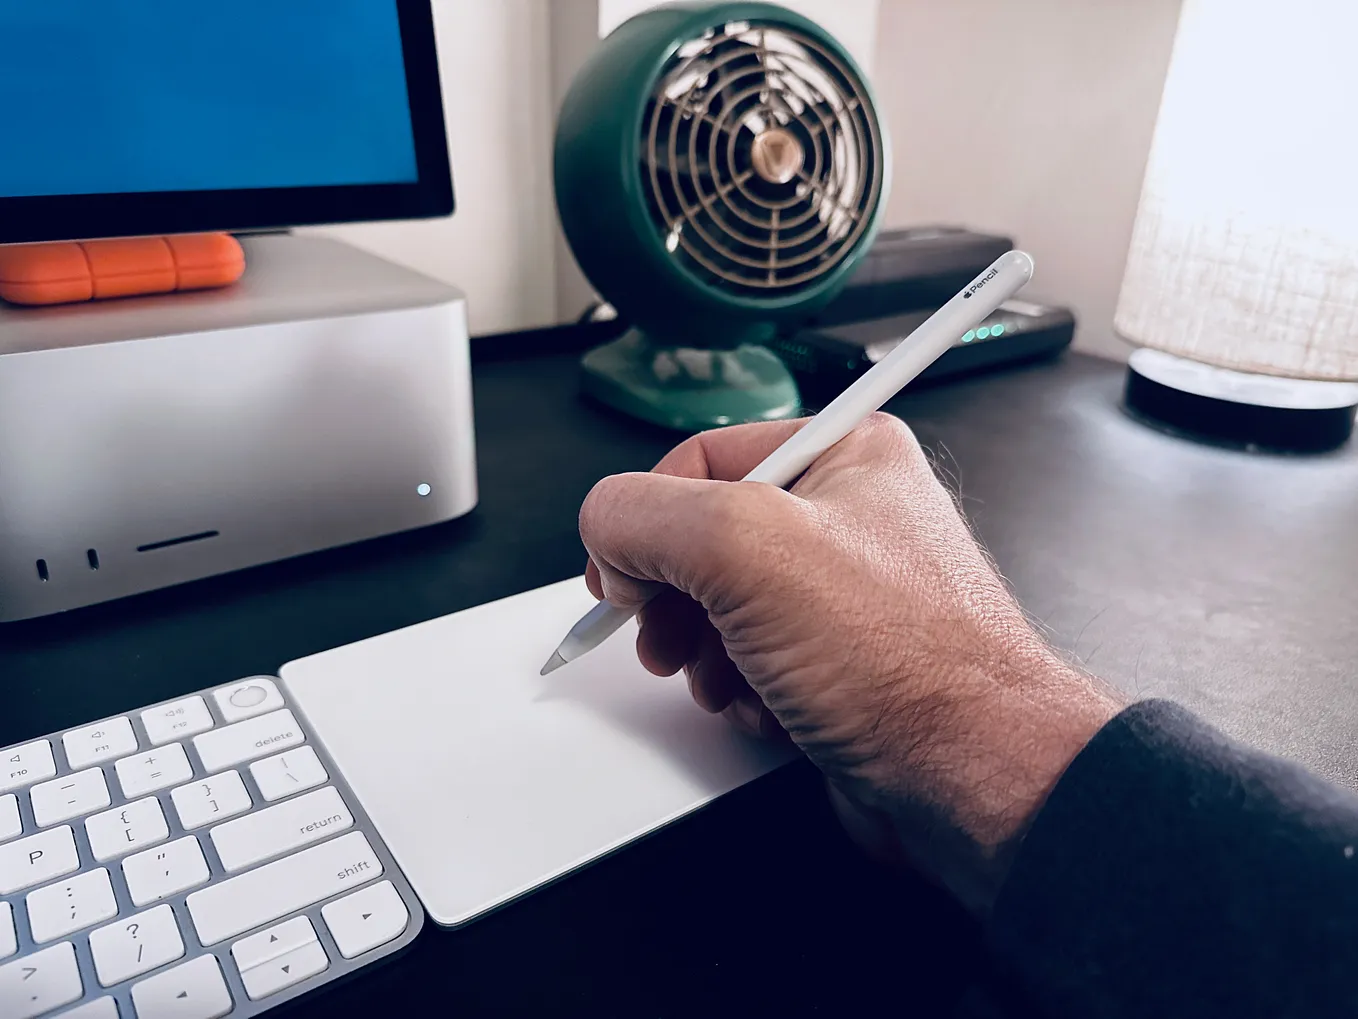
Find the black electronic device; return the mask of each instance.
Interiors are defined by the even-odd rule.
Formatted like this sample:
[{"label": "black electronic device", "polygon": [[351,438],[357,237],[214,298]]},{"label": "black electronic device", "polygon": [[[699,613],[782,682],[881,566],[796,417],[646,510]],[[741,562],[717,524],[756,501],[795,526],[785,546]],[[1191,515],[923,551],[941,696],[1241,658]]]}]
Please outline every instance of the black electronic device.
[{"label": "black electronic device", "polygon": [[[822,405],[882,358],[932,314],[933,308],[871,320],[811,329],[775,338],[769,344],[794,373],[808,405]],[[1071,344],[1076,320],[1069,309],[1015,299],[1008,300],[979,327],[966,333],[914,382],[914,386],[1054,356]]]},{"label": "black electronic device", "polygon": [[842,292],[804,324],[824,327],[881,318],[941,306],[1001,255],[1013,248],[1012,238],[948,225],[930,225],[881,230],[843,288]]},{"label": "black electronic device", "polygon": [[[881,230],[840,294],[812,318],[767,340],[766,345],[779,355],[797,378],[806,407],[818,406],[844,388],[1001,255],[1014,248],[1011,238],[947,224]],[[1005,366],[1057,353],[1073,340],[1074,318],[1068,309],[1010,300],[968,339],[947,352],[919,377],[926,382]],[[580,316],[602,337],[612,339],[627,328],[609,304],[597,303]],[[536,342],[559,343],[555,336]]]}]

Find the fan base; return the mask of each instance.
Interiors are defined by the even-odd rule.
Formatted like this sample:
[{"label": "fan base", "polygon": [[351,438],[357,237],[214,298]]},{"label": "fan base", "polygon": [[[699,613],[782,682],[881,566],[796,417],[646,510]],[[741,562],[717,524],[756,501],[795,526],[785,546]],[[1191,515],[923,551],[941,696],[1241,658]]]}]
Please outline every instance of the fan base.
[{"label": "fan base", "polygon": [[625,414],[668,428],[689,433],[731,424],[796,417],[801,411],[801,400],[793,377],[778,357],[766,348],[750,345],[718,350],[657,345],[636,329],[629,329],[621,338],[588,352],[582,360],[584,393],[596,400]]}]

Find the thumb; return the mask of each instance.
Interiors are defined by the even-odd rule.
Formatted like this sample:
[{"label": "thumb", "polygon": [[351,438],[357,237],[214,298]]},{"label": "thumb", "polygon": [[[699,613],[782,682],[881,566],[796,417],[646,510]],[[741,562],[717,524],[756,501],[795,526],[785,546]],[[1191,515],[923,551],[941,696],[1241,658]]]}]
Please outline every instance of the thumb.
[{"label": "thumb", "polygon": [[752,573],[743,565],[757,561],[759,538],[795,498],[772,486],[755,483],[704,480],[651,473],[614,474],[596,484],[584,502],[579,519],[581,538],[600,576],[602,595],[620,608],[637,608],[656,593],[657,585],[668,585],[685,593],[711,611],[727,598],[739,598],[744,594],[742,580]]}]

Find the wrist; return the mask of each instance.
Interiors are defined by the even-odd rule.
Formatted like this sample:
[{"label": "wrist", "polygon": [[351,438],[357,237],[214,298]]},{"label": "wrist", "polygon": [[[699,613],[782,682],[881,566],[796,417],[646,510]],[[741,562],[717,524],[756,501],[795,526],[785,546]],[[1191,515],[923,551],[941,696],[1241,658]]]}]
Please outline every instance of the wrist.
[{"label": "wrist", "polygon": [[[1025,835],[1061,776],[1087,743],[1124,705],[1118,694],[1056,659],[1043,647],[1030,655],[1013,651],[999,659],[1005,666],[978,670],[973,664],[959,669],[945,686],[947,692],[914,709],[915,723],[905,725],[898,740],[909,749],[906,762],[907,786],[895,788],[876,805],[885,813],[909,857],[935,875],[973,912],[986,913],[997,895]],[[917,720],[927,714],[929,721],[923,728]]]},{"label": "wrist", "polygon": [[997,696],[987,724],[977,736],[977,747],[994,748],[988,753],[978,750],[964,783],[974,794],[965,811],[971,815],[968,833],[977,846],[985,909],[994,901],[1028,830],[1067,769],[1097,732],[1122,709],[1119,697],[1092,679],[1060,663],[1017,687],[1006,687]]}]

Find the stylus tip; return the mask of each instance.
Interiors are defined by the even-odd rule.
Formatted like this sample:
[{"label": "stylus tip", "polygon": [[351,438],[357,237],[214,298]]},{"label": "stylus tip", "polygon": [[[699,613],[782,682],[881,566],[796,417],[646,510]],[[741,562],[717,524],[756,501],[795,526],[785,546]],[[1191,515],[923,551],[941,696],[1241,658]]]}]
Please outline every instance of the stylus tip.
[{"label": "stylus tip", "polygon": [[541,669],[540,675],[545,676],[557,669],[566,664],[566,660],[561,655],[559,651],[554,653],[551,657]]}]

